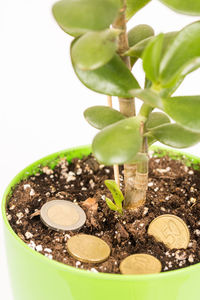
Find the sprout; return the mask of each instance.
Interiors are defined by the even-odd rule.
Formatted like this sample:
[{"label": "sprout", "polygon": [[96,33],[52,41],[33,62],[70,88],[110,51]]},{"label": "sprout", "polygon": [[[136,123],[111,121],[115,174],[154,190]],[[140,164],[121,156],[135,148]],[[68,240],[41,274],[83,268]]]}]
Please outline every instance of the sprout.
[{"label": "sprout", "polygon": [[106,197],[106,199],[105,199],[107,204],[110,209],[119,212],[121,215],[122,213],[122,202],[124,201],[124,197],[119,187],[115,181],[113,180],[105,180],[105,184],[111,193],[113,197],[114,202],[114,204],[112,200]]}]

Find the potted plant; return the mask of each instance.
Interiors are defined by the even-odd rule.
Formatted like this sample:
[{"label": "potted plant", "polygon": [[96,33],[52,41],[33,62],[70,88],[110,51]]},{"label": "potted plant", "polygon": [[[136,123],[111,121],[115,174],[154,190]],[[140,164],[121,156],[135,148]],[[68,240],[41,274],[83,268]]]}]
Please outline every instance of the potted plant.
[{"label": "potted plant", "polygon": [[[199,278],[198,237],[200,233],[198,221],[199,214],[198,197],[199,172],[194,169],[199,169],[199,159],[176,151],[153,148],[156,159],[151,160],[151,177],[154,181],[148,183],[149,159],[149,147],[156,141],[175,148],[185,148],[200,142],[200,96],[172,96],[188,74],[200,67],[200,21],[190,24],[178,32],[171,32],[154,36],[154,31],[149,25],[139,25],[127,32],[125,23],[150,0],[63,0],[53,5],[53,14],[60,27],[67,33],[74,37],[70,51],[73,68],[78,77],[85,86],[108,97],[108,106],[96,106],[88,108],[84,113],[85,118],[91,125],[100,130],[93,140],[92,147],[87,146],[56,153],[36,162],[18,174],[9,185],[4,195],[2,207],[9,264],[15,299],[77,299],[138,299],[142,300],[159,299],[189,300],[199,298],[198,285]],[[80,242],[71,243],[81,236],[74,230],[55,232],[57,228],[45,219],[47,215],[41,210],[55,198],[81,204],[83,212],[83,222],[78,228],[84,237],[85,253]],[[200,1],[161,0],[163,3],[180,12],[199,15],[200,11]],[[145,76],[144,88],[140,87],[131,70],[138,59],[142,59]],[[119,98],[120,112],[112,108],[112,95]],[[143,101],[139,114],[135,113],[135,97]],[[94,244],[89,240],[101,236],[105,244]],[[161,185],[152,189],[148,196],[147,189],[160,181]],[[58,216],[54,212],[48,218],[57,222]],[[49,247],[44,248],[44,244],[54,247],[55,260]],[[94,254],[102,256],[98,261],[92,261]],[[76,219],[76,211],[68,217]],[[155,193],[160,189],[161,193],[157,199]],[[91,196],[83,201],[84,193]],[[112,168],[112,164],[115,181],[111,179]],[[90,155],[91,151],[101,165]],[[106,197],[110,190],[113,198]],[[64,219],[62,226],[69,226]],[[95,183],[99,190],[93,191]],[[100,181],[106,179],[104,186]],[[173,267],[171,261],[177,262]],[[167,203],[170,197],[174,199]],[[91,257],[87,256],[90,251]]]}]

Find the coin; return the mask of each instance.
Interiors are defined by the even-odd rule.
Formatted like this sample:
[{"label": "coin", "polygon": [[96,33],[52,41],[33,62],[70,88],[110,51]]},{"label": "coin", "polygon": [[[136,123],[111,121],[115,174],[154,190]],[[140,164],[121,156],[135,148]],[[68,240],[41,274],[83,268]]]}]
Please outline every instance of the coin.
[{"label": "coin", "polygon": [[158,241],[162,242],[170,249],[172,249],[177,248],[175,249],[187,248],[189,243],[190,238],[190,234],[187,226],[183,220],[175,215],[166,214],[158,217],[153,220],[150,224],[148,230],[148,234],[154,236],[154,238]]},{"label": "coin", "polygon": [[86,217],[85,213],[81,207],[74,203],[66,200],[53,200],[48,202],[43,205],[40,211],[40,217],[42,221],[46,226],[51,228],[55,230],[76,230],[82,227],[86,221]]},{"label": "coin", "polygon": [[73,256],[76,259],[83,262],[90,263],[99,263],[104,261],[109,257],[110,253],[110,248],[106,242],[99,238],[95,236],[84,234],[79,234],[72,237],[68,240],[67,247],[68,251],[72,257]]},{"label": "coin", "polygon": [[160,272],[162,268],[161,262],[158,259],[151,255],[147,254],[134,254],[127,257],[121,262],[120,266],[120,270],[122,274],[130,275],[131,274],[147,274],[160,273]]}]

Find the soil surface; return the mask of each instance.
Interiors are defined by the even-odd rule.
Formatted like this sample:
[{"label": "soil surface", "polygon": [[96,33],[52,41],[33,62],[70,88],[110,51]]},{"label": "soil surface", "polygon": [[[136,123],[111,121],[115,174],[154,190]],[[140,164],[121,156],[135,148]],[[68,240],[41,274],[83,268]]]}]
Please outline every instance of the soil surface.
[{"label": "soil surface", "polygon": [[[42,172],[28,178],[16,186],[7,208],[7,217],[13,229],[24,242],[37,251],[49,258],[81,269],[85,269],[95,272],[120,273],[119,266],[121,261],[129,255],[136,253],[145,253],[153,255],[162,262],[162,272],[182,268],[200,262],[200,173],[186,166],[182,162],[173,160],[167,157],[150,159],[150,171],[146,205],[134,211],[125,211],[122,216],[108,208],[105,202],[105,196],[112,197],[104,184],[104,180],[113,178],[112,168],[99,165],[93,157],[89,156],[82,159],[74,159],[70,165],[62,158],[53,171],[47,167],[42,167]],[[84,226],[80,229],[79,233],[92,234],[106,241],[111,246],[111,254],[108,260],[99,264],[87,264],[76,260],[68,254],[66,244],[69,238],[78,232],[58,232],[47,228],[40,220],[38,212],[43,204],[56,198],[70,200],[79,204],[86,212],[87,220]],[[178,216],[186,222],[190,231],[191,239],[187,249],[178,249],[169,250],[166,246],[147,234],[148,226],[153,219],[161,214],[173,214]],[[121,168],[120,179],[123,183],[123,172]],[[86,202],[87,198],[96,198]]]}]

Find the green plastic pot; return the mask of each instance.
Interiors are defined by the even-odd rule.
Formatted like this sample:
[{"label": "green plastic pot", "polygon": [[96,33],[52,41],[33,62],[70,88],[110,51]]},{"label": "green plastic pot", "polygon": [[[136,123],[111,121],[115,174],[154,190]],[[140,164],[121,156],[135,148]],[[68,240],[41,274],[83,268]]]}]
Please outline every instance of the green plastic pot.
[{"label": "green plastic pot", "polygon": [[[69,161],[73,158],[89,154],[91,150],[89,146],[86,146],[78,148],[72,149],[53,154],[38,161],[29,166],[18,174],[12,181],[7,188],[3,197],[2,208],[8,262],[10,275],[14,298],[16,300],[123,300],[200,300],[199,284],[200,280],[200,264],[195,265],[174,271],[151,275],[126,275],[98,273],[94,273],[87,271],[74,268],[49,259],[28,247],[13,231],[6,217],[6,205],[12,192],[12,188],[21,180],[32,174],[36,173],[41,165],[47,165],[54,167],[59,158],[66,156]],[[193,165],[198,168],[200,163],[200,159],[190,155],[186,155],[179,152],[154,147],[154,151],[160,156],[167,154],[174,159],[184,159],[186,164]]]}]

